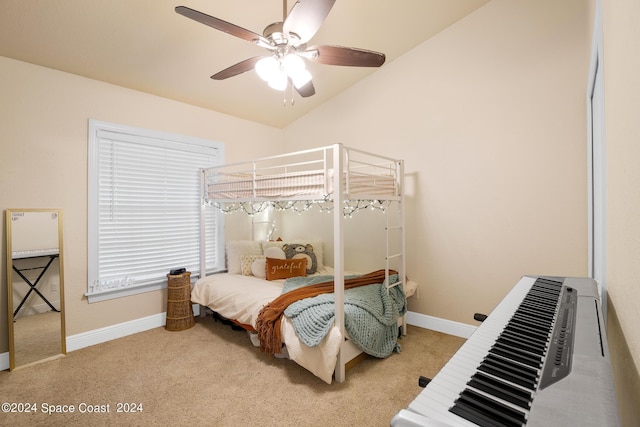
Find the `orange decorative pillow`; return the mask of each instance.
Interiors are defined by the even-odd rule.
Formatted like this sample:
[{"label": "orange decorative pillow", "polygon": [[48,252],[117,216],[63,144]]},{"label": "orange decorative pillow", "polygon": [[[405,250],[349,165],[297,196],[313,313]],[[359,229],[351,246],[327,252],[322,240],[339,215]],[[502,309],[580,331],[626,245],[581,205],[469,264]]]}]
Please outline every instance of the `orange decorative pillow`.
[{"label": "orange decorative pillow", "polygon": [[306,276],[306,266],[307,258],[284,259],[266,258],[266,259],[266,279],[269,280],[283,279],[300,276]]}]

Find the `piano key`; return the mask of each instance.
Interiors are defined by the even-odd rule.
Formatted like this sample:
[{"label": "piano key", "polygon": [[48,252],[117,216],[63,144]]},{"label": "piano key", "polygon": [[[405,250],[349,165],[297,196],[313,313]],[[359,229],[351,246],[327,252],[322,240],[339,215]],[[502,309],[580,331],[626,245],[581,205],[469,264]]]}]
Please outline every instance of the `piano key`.
[{"label": "piano key", "polygon": [[470,413],[483,420],[483,425],[494,426],[522,426],[526,420],[526,413],[512,408],[474,391],[469,389],[465,389],[450,411],[456,413],[456,408],[460,407],[466,414]]},{"label": "piano key", "polygon": [[463,346],[430,383],[416,398],[409,406],[409,410],[425,414],[430,413],[439,414],[438,418],[459,425],[475,425],[448,412],[449,408],[475,372],[477,366],[486,355],[508,321],[514,310],[522,301],[535,279],[531,278],[523,278],[500,303],[489,316],[466,342]]},{"label": "piano key", "polygon": [[502,379],[518,385],[522,387],[525,387],[531,390],[535,390],[539,377],[537,374],[531,375],[524,371],[518,371],[507,365],[484,360],[478,368],[479,371],[483,371]]},{"label": "piano key", "polygon": [[533,400],[532,391],[527,391],[500,380],[494,378],[488,375],[485,375],[478,371],[471,379],[468,384],[468,386],[485,392],[489,394],[505,400],[526,410],[530,408],[531,401]]},{"label": "piano key", "polygon": [[538,338],[532,337],[520,331],[510,330],[503,330],[501,335],[507,336],[541,346],[546,347],[549,341],[549,337],[542,338]]},{"label": "piano key", "polygon": [[[559,340],[564,313],[558,311],[559,305],[569,301],[562,282],[570,282],[572,287],[577,288],[583,298],[578,301],[578,307],[588,305],[586,299],[591,298],[591,308],[595,300],[596,310],[578,309],[578,318],[590,318],[577,324],[578,329],[586,323],[594,330],[575,331],[581,352],[584,347],[605,348],[596,354],[608,363],[608,352],[606,342],[597,326],[602,323],[595,282],[590,279],[544,279],[524,276],[514,287],[452,358],[408,407],[408,411],[424,416],[440,425],[447,424],[452,426],[505,425],[507,421],[530,427],[553,425],[589,425],[594,426],[619,425],[615,407],[615,397],[604,399],[608,406],[603,409],[602,396],[607,388],[613,390],[611,373],[605,370],[601,378],[605,380],[603,384],[593,384],[593,375],[583,376],[584,368],[573,370],[569,376],[542,389],[539,383],[546,366],[531,367],[511,358],[514,354],[519,355],[538,348],[545,348],[541,361],[549,360],[552,366],[555,354],[548,355],[551,336]],[[521,406],[528,398],[519,394],[531,392],[531,381],[534,385],[530,411]],[[449,411],[450,407],[465,415],[475,423]],[[589,334],[597,345],[582,343]],[[573,403],[567,407],[565,401],[570,398]],[[549,304],[549,309],[543,309],[540,304]],[[514,347],[513,352],[505,351],[509,346]],[[571,396],[579,393],[580,397],[574,400]],[[534,339],[531,335],[534,331],[539,332]],[[505,418],[497,421],[491,417]],[[585,363],[582,355],[579,363]],[[391,423],[393,427],[404,425]],[[575,327],[568,323],[567,328]]]},{"label": "piano key", "polygon": [[510,338],[509,336],[501,335],[498,341],[506,345],[537,355],[542,356],[546,349],[546,346],[538,346],[523,342],[516,339]]},{"label": "piano key", "polygon": [[508,344],[522,349],[538,355],[542,355],[545,351],[547,347],[547,342],[543,343],[536,341],[526,341],[520,338],[511,335],[502,333],[499,338],[500,341]]},{"label": "piano key", "polygon": [[510,324],[505,327],[505,330],[517,332],[533,336],[535,338],[542,340],[548,340],[549,336],[548,332],[546,333],[521,325],[512,325]]},{"label": "piano key", "polygon": [[494,345],[489,352],[503,356],[509,359],[514,360],[535,368],[540,368],[542,365],[542,358],[535,358],[531,356],[526,354],[518,353],[515,349],[511,349],[506,347],[502,347],[498,345]]}]

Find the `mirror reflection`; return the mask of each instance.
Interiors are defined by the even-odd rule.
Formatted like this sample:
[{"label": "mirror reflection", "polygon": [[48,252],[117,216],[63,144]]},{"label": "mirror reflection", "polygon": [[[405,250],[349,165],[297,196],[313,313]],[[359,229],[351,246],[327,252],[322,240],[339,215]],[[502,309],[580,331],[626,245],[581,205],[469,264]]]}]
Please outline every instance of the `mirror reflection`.
[{"label": "mirror reflection", "polygon": [[52,358],[66,353],[64,323],[62,227],[61,211],[54,209],[31,209],[15,210],[6,211],[7,264],[10,370]]}]

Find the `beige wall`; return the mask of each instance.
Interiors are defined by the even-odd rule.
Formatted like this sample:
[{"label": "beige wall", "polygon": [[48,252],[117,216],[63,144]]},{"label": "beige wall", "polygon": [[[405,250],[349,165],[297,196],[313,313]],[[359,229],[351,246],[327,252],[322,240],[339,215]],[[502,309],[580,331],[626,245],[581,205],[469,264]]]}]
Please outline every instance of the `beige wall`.
[{"label": "beige wall", "polygon": [[472,325],[474,312],[488,313],[524,274],[587,275],[586,91],[591,35],[591,13],[584,1],[517,1],[495,0],[391,63],[360,83],[285,129],[287,150],[303,144],[317,146],[338,142],[406,160],[408,276],[420,284],[420,298],[409,302],[411,311]]},{"label": "beige wall", "polygon": [[[244,160],[248,151],[257,156],[269,155],[282,152],[282,131],[199,108],[84,78],[0,57],[0,118],[0,210],[11,208],[61,208],[64,213],[65,289],[68,336],[164,312],[166,301],[165,292],[153,292],[89,305],[83,295],[87,287],[87,120],[93,118],[104,121],[209,139],[225,143],[227,161]],[[0,293],[0,317],[6,319],[6,283],[5,248],[2,244],[2,273]],[[2,321],[0,332],[0,353],[8,350],[6,322]],[[0,234],[0,241],[4,242],[4,225]]]},{"label": "beige wall", "polygon": [[607,180],[607,279],[609,294],[608,329],[610,346],[623,426],[640,426],[640,377],[639,373],[640,365],[640,279],[640,120],[640,26],[640,3],[635,0],[602,0],[605,104],[605,132]]}]

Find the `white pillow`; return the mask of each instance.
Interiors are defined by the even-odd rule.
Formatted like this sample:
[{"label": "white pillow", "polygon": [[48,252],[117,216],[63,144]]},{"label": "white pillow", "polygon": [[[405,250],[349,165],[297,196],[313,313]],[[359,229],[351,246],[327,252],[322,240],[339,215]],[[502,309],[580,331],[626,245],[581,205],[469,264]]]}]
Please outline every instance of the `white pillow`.
[{"label": "white pillow", "polygon": [[229,273],[238,274],[242,273],[241,266],[241,259],[243,255],[262,255],[262,247],[261,242],[257,241],[243,240],[238,240],[236,241],[230,241],[226,243],[226,257],[227,269]]},{"label": "white pillow", "polygon": [[242,255],[241,258],[241,271],[242,275],[246,275],[247,276],[252,275],[252,270],[251,270],[253,262],[257,259],[261,258],[265,258],[264,257],[263,255]]},{"label": "white pillow", "polygon": [[285,253],[280,247],[276,246],[271,246],[273,247],[267,247],[264,251],[264,258],[282,259],[286,259],[286,255]]},{"label": "white pillow", "polygon": [[259,258],[261,259],[257,259],[252,263],[251,267],[251,271],[255,277],[266,279],[266,258]]}]

